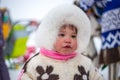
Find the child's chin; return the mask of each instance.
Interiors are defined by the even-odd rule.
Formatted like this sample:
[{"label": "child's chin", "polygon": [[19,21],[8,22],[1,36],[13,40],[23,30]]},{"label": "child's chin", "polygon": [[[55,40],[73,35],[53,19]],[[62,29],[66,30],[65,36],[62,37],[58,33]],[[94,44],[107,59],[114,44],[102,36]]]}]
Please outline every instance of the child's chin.
[{"label": "child's chin", "polygon": [[63,52],[60,54],[67,55],[68,55],[72,53],[73,52]]}]

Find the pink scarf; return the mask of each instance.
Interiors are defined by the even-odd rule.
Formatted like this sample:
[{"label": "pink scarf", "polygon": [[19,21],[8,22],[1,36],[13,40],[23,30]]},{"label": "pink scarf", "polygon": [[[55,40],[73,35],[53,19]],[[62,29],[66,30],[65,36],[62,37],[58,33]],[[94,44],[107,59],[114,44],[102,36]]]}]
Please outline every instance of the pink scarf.
[{"label": "pink scarf", "polygon": [[76,53],[75,52],[67,54],[63,54],[56,52],[52,50],[44,49],[46,48],[41,48],[40,51],[41,53],[39,54],[42,54],[48,57],[59,60],[67,60],[72,58],[76,56]]}]

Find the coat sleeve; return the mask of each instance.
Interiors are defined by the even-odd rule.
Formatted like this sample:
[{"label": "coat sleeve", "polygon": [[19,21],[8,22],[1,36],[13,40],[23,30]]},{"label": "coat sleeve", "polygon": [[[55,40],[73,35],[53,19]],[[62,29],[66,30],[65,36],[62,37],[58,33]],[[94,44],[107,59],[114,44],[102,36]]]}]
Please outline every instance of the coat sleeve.
[{"label": "coat sleeve", "polygon": [[18,79],[16,80],[33,80],[32,77],[32,75],[30,75],[30,72],[25,72],[24,68],[23,68],[18,75]]},{"label": "coat sleeve", "polygon": [[20,72],[18,76],[18,79],[16,80],[35,80],[35,75],[34,68],[30,62],[26,62]]}]

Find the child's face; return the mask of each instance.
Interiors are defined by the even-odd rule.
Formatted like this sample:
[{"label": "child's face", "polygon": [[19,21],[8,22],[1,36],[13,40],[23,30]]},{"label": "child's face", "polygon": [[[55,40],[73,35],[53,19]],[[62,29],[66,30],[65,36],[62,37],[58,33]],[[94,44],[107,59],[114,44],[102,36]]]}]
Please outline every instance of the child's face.
[{"label": "child's face", "polygon": [[67,54],[73,52],[77,49],[77,30],[74,26],[70,25],[64,25],[64,26],[60,28],[58,35],[58,37],[54,45],[54,47],[55,51],[56,51],[63,54]]}]

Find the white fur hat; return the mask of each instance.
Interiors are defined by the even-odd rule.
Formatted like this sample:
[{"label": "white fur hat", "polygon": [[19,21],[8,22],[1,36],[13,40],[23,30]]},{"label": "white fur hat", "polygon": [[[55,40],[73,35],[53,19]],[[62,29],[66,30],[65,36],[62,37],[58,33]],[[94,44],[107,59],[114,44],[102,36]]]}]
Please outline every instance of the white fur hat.
[{"label": "white fur hat", "polygon": [[65,24],[72,24],[77,27],[78,31],[78,35],[77,37],[78,41],[78,45],[77,52],[81,53],[82,52],[86,49],[90,38],[91,32],[91,25],[89,20],[86,14],[78,7],[73,4],[63,4],[61,5],[56,7],[51,10],[44,18],[41,23],[36,32],[36,36],[35,40],[36,40],[37,47],[44,47],[50,50],[51,50],[53,49],[53,45],[56,40],[58,31],[61,26]]}]

